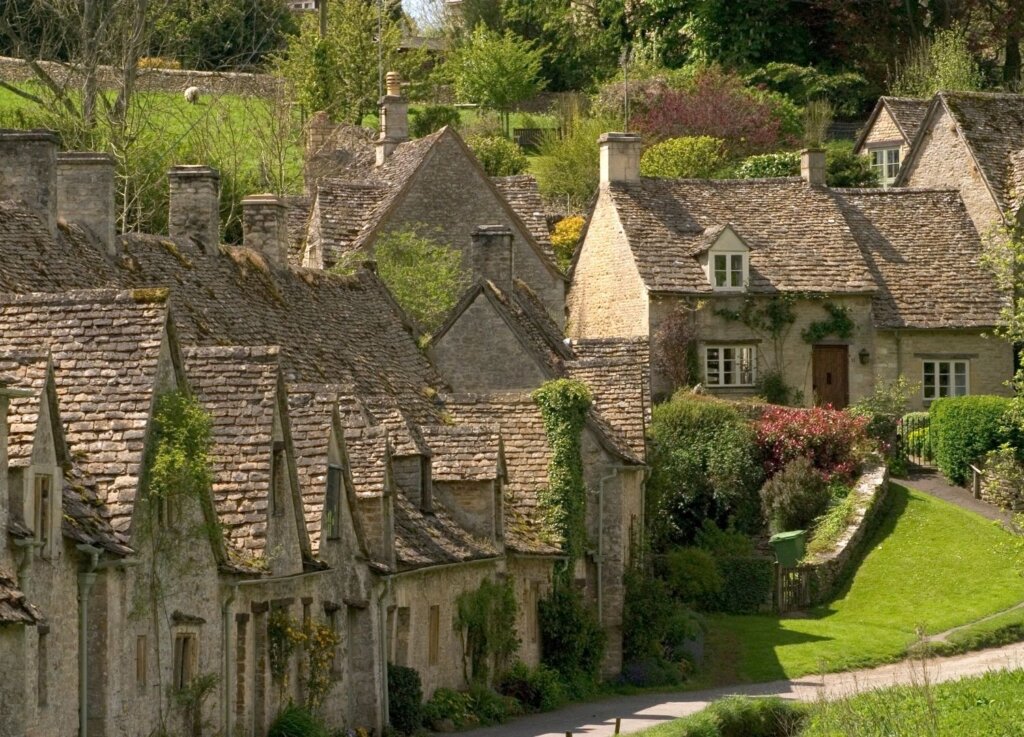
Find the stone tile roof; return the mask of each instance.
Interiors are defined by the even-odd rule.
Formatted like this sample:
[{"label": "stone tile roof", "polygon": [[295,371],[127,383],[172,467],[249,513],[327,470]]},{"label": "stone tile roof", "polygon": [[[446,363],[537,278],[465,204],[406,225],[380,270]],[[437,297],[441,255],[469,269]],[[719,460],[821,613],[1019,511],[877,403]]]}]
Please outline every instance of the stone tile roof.
[{"label": "stone tile roof", "polygon": [[459,425],[423,426],[422,433],[432,453],[431,475],[434,481],[488,481],[498,479],[501,450],[500,435],[497,426]]},{"label": "stone tile roof", "polygon": [[701,247],[706,228],[730,224],[750,248],[750,292],[805,291],[823,293],[861,293],[873,290],[875,285],[839,209],[826,188],[811,187],[798,178],[732,180],[643,179],[637,184],[613,184],[609,189],[642,278],[650,291],[707,294],[713,291],[697,259],[692,254]]},{"label": "stone tile roof", "polygon": [[250,555],[263,556],[265,551],[272,479],[273,430],[280,369],[279,350],[275,347],[193,347],[185,349],[186,372],[190,384],[203,408],[212,418],[212,442],[209,457],[215,508],[229,544]]},{"label": "stone tile roof", "polygon": [[903,133],[908,144],[912,144],[926,116],[930,103],[928,99],[882,96],[879,103],[884,104],[897,126]]},{"label": "stone tile roof", "polygon": [[386,431],[379,427],[345,427],[345,443],[348,454],[353,483],[357,496],[362,498],[383,496],[386,492],[387,474],[387,466],[390,450]]},{"label": "stone tile roof", "polygon": [[650,358],[648,337],[630,338],[578,339],[573,341],[572,346],[576,358],[565,365],[571,376],[584,382],[590,389],[594,403],[594,409],[619,432],[632,452],[640,458],[646,458],[646,431],[651,419],[651,398],[649,392]]},{"label": "stone tile roof", "polygon": [[[388,183],[370,180],[350,180],[331,178],[320,181],[317,198],[311,214],[313,235],[310,240],[311,244],[317,244],[320,250],[320,259],[325,269],[330,269],[349,253],[358,252],[362,238],[378,224],[381,206],[387,199],[391,187]],[[292,263],[302,264],[301,253],[300,258]]]},{"label": "stone tile roof", "polygon": [[0,625],[16,624],[33,625],[45,621],[39,610],[29,603],[21,591],[12,575],[0,569]]},{"label": "stone tile roof", "polygon": [[129,541],[126,535],[113,529],[108,520],[102,502],[97,495],[93,482],[85,476],[75,467],[65,477],[63,485],[63,510],[62,531],[64,536],[79,543],[91,545],[116,555],[127,556],[134,552],[129,546]]},{"label": "stone tile roof", "polygon": [[530,175],[517,175],[491,178],[500,193],[506,200],[551,261],[555,262],[546,213],[536,178]]},{"label": "stone tile roof", "polygon": [[859,244],[879,288],[872,299],[876,326],[889,328],[982,328],[996,325],[1006,299],[995,286],[993,276],[980,262],[983,245],[958,192],[894,188],[890,189],[833,190],[834,196]]},{"label": "stone tile roof", "polygon": [[[1005,213],[1013,202],[1015,174],[1012,161],[1014,155],[1024,148],[1024,95],[1005,93],[979,92],[944,92],[938,92],[931,102],[924,125],[928,125],[943,110],[948,111],[975,160],[999,210]],[[914,149],[902,167],[895,185],[902,185],[920,149]]]},{"label": "stone tile roof", "polygon": [[309,228],[313,205],[313,197],[306,195],[289,195],[281,198],[285,205],[286,219],[286,224],[289,242],[288,249],[288,257],[290,262],[296,265],[302,264],[307,234]]},{"label": "stone tile roof", "polygon": [[57,393],[67,441],[81,470],[97,481],[100,497],[115,529],[124,530],[129,524],[143,458],[144,442],[153,395],[157,385],[157,366],[168,317],[165,292],[160,290],[71,290],[60,293],[0,296],[0,348],[21,352],[51,351]]},{"label": "stone tile roof", "polygon": [[394,497],[395,553],[399,571],[438,565],[497,557],[498,551],[491,542],[474,536],[454,520],[445,507],[435,500],[430,513],[426,514],[416,507],[405,494],[400,491]]},{"label": "stone tile roof", "polygon": [[[0,353],[0,372],[10,384],[18,389],[30,391],[32,396],[16,397],[10,398],[8,413],[8,462],[11,467],[26,467],[30,465],[34,442],[41,410],[42,394],[46,382],[49,360],[47,354],[22,354]],[[3,345],[3,341],[0,337],[0,349]]]}]

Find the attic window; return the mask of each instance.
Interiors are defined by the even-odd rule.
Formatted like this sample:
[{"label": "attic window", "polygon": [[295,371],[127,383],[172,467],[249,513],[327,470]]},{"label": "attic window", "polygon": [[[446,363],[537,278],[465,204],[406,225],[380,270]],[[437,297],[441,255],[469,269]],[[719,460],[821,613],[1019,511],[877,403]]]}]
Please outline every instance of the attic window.
[{"label": "attic window", "polygon": [[870,150],[871,167],[875,172],[880,183],[884,186],[889,187],[895,182],[900,166],[900,147],[874,148]]},{"label": "attic window", "polygon": [[734,290],[743,289],[746,283],[747,265],[747,253],[719,253],[713,254],[712,285],[716,290]]},{"label": "attic window", "polygon": [[342,481],[342,467],[335,465],[330,465],[327,472],[324,523],[325,533],[328,539],[338,539],[340,535],[340,505]]}]

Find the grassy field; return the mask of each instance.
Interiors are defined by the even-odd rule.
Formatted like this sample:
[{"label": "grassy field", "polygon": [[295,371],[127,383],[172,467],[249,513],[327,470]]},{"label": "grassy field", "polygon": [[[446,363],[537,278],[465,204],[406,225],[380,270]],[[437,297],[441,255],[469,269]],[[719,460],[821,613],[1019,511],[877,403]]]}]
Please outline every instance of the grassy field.
[{"label": "grassy field", "polygon": [[921,493],[894,484],[883,521],[870,542],[870,548],[853,579],[832,602],[801,617],[757,616],[709,616],[708,652],[705,660],[711,670],[700,685],[769,681],[814,673],[863,667],[901,658],[920,633],[937,633],[1006,609],[1024,600],[1024,581],[1006,544],[1010,535],[983,518]]}]

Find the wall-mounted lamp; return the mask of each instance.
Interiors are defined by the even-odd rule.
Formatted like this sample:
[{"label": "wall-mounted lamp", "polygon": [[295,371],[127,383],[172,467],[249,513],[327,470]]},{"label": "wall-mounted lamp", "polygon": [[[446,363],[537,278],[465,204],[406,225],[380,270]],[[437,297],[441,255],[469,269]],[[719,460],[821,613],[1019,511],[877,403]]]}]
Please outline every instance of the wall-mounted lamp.
[{"label": "wall-mounted lamp", "polygon": [[870,352],[865,348],[863,348],[859,351],[858,356],[861,364],[866,365],[870,362]]}]

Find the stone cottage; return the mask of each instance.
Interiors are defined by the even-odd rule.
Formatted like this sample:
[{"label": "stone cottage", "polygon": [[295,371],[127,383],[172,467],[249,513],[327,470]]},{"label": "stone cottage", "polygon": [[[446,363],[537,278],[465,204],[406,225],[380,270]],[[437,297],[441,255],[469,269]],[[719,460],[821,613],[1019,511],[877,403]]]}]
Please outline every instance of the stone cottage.
[{"label": "stone cottage", "polygon": [[950,191],[832,190],[824,185],[824,153],[804,151],[801,178],[753,180],[661,180],[639,177],[640,138],[624,134],[607,134],[601,138],[601,186],[574,263],[568,305],[568,334],[583,338],[647,336],[651,339],[653,394],[665,397],[676,385],[701,383],[708,391],[728,397],[783,392],[792,401],[843,406],[868,394],[878,381],[902,375],[922,387],[912,403],[920,408],[936,397],[973,393],[1006,393],[1003,382],[1013,374],[1010,347],[983,334],[997,323],[1004,299],[980,263],[982,241],[959,194]]},{"label": "stone cottage", "polygon": [[939,92],[931,101],[912,148],[894,184],[898,187],[941,187],[958,191],[979,233],[986,238],[1001,226],[1013,224],[1018,217],[1024,194],[1024,95],[1003,93],[959,92]]},{"label": "stone cottage", "polygon": [[894,185],[902,162],[906,161],[917,133],[927,113],[930,101],[921,99],[881,96],[854,144],[854,153],[868,156],[881,184],[886,187]]}]

